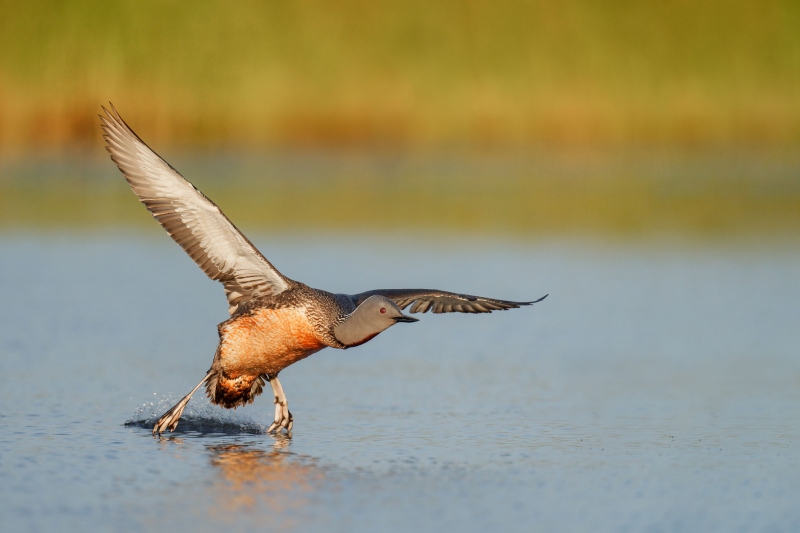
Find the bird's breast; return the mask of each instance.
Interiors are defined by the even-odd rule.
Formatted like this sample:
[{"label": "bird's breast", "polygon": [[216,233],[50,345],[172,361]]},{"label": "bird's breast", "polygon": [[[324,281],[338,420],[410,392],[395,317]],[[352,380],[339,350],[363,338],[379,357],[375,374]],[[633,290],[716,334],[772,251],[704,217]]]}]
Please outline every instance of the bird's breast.
[{"label": "bird's breast", "polygon": [[275,374],[287,366],[318,351],[326,346],[317,336],[304,308],[293,308],[258,309],[230,320],[220,327],[221,338],[219,355],[220,361],[229,375],[242,373],[255,374]]}]

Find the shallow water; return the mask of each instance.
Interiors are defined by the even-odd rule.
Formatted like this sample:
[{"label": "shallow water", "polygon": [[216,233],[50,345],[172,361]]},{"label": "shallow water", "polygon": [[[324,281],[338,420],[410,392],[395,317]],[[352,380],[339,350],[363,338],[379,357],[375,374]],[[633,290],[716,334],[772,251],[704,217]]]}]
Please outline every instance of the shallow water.
[{"label": "shallow water", "polygon": [[224,411],[197,394],[176,433],[158,440],[146,424],[192,388],[209,366],[216,344],[216,324],[226,318],[223,294],[155,227],[148,234],[6,234],[0,237],[0,402],[0,522],[7,531],[87,530],[135,531],[160,525],[216,532],[220,527],[333,531],[486,531],[795,531],[800,529],[800,330],[800,249],[793,243],[755,243],[708,246],[667,243],[532,242],[472,241],[433,236],[261,235],[254,242],[287,275],[327,290],[353,292],[379,287],[430,286],[507,298],[551,297],[531,308],[489,315],[424,315],[418,324],[396,326],[364,346],[346,351],[325,350],[281,373],[296,424],[292,440],[262,434],[272,415],[271,399],[263,396],[242,410]]}]

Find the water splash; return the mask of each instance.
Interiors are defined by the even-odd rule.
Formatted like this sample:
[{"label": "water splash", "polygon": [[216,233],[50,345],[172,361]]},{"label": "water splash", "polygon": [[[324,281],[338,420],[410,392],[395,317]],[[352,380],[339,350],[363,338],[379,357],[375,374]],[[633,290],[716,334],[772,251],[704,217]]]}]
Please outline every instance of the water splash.
[{"label": "water splash", "polygon": [[[180,432],[223,433],[239,433],[266,434],[268,426],[258,422],[240,411],[222,409],[212,404],[207,400],[193,399],[186,408],[175,431]],[[125,423],[126,426],[137,426],[150,429],[160,416],[180,400],[168,394],[143,403]]]}]

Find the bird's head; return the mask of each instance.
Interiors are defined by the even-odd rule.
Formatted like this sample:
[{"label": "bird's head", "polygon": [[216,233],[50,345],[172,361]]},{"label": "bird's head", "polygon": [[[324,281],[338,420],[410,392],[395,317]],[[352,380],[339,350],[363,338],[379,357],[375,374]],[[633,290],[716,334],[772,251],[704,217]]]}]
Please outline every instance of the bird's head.
[{"label": "bird's head", "polygon": [[393,325],[402,322],[407,323],[419,321],[402,313],[399,307],[391,299],[378,295],[373,295],[360,304],[345,320],[334,328],[334,334],[339,341],[347,347],[353,347],[365,343]]}]

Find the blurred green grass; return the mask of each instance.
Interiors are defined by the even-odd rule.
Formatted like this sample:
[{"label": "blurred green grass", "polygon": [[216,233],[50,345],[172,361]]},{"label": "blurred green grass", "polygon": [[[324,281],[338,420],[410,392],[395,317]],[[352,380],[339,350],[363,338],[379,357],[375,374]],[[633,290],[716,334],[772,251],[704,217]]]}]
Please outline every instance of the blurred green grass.
[{"label": "blurred green grass", "polygon": [[662,233],[716,238],[731,235],[798,234],[800,213],[800,3],[791,1],[733,2],[725,0],[654,2],[573,0],[397,2],[371,0],[270,2],[82,1],[0,1],[0,226],[3,230],[73,228],[152,224],[101,150],[98,107],[111,99],[136,131],[215,200],[244,230],[436,230],[533,236],[574,233],[626,236]]},{"label": "blurred green grass", "polygon": [[111,100],[152,142],[204,146],[262,147],[368,145],[413,147],[496,146],[796,146],[800,137],[800,3],[789,0],[742,2],[721,0],[654,2],[577,0],[393,2],[378,0],[255,2],[125,0],[112,3],[90,0],[70,2],[1,0],[0,9],[0,149],[5,152],[97,142],[97,105]]},{"label": "blurred green grass", "polygon": [[[800,155],[766,152],[681,153],[652,151],[639,153],[598,151],[577,154],[572,150],[532,155],[528,153],[423,155],[327,152],[285,152],[269,155],[250,153],[166,153],[167,158],[225,211],[243,231],[292,231],[421,232],[430,231],[540,238],[581,235],[608,238],[648,238],[659,235],[693,239],[766,238],[773,236],[795,238],[800,228]],[[91,156],[7,160],[0,167],[0,229],[7,231],[41,231],[129,226],[158,229],[108,158]]]}]

